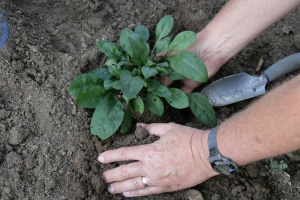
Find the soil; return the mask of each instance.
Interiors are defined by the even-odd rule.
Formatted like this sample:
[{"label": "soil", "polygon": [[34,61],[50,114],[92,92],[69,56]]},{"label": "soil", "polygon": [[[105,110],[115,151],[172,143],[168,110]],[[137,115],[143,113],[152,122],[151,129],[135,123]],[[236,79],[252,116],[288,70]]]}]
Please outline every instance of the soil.
[{"label": "soil", "polygon": [[[121,195],[112,195],[107,192],[107,185],[100,180],[102,172],[125,163],[118,162],[111,164],[99,164],[96,159],[101,152],[125,146],[139,145],[154,142],[157,138],[132,127],[129,133],[122,134],[118,131],[115,135],[104,141],[91,134],[89,128],[93,110],[76,107],[74,99],[65,91],[76,76],[101,66],[104,56],[96,47],[95,42],[103,38],[116,43],[122,28],[133,28],[138,24],[144,24],[153,35],[157,23],[164,15],[171,14],[174,18],[173,36],[183,30],[200,31],[217,13],[228,0],[147,0],[143,1],[133,0],[110,0],[106,1],[92,0],[0,0],[0,13],[4,14],[9,26],[9,38],[0,51],[0,193],[1,199],[110,199],[126,199]],[[270,158],[242,167],[240,173],[226,177],[220,175],[192,188],[176,192],[150,196],[136,199],[184,199],[192,200],[205,199],[209,200],[230,199],[254,200],[265,199],[277,200],[282,199],[299,199],[300,171],[299,172],[300,151],[273,158],[278,161],[283,160],[289,165],[285,171],[291,178],[285,179],[282,173],[270,173]],[[240,72],[244,72],[257,76],[272,64],[289,55],[300,52],[300,8],[297,8],[266,31],[226,64],[209,82]],[[143,115],[134,116],[134,123],[175,122],[198,128],[206,129],[210,128],[196,119],[168,107],[163,117],[156,117],[147,110]],[[218,124],[246,107],[258,98],[223,107],[215,108]],[[267,90],[277,87],[300,73],[296,71],[268,84]],[[261,68],[256,70],[260,59],[264,60]]]}]

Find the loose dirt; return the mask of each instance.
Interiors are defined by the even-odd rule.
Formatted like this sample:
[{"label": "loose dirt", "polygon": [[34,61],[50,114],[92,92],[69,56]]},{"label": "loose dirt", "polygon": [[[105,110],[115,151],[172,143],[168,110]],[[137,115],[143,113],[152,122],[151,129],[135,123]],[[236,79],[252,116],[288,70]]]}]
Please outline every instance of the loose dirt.
[{"label": "loose dirt", "polygon": [[[105,1],[92,0],[1,0],[0,9],[8,23],[10,36],[0,52],[0,199],[102,199],[126,199],[121,195],[108,194],[107,187],[101,180],[101,174],[105,171],[125,163],[99,164],[96,160],[99,154],[107,150],[122,147],[150,143],[158,139],[132,127],[129,133],[122,134],[118,131],[115,135],[104,141],[91,134],[89,128],[93,109],[84,109],[75,105],[74,100],[66,91],[69,85],[76,76],[101,66],[104,56],[96,47],[95,42],[103,38],[116,43],[122,28],[133,28],[138,24],[142,24],[149,28],[150,34],[154,35],[155,26],[162,17],[170,13],[174,18],[173,36],[184,30],[200,31],[228,1],[222,0],[149,0],[142,1],[134,0],[111,0]],[[136,199],[179,199],[192,200],[205,199],[209,200],[230,199],[260,200],[265,199],[299,199],[300,167],[299,151],[274,158],[276,160],[283,160],[289,165],[286,171],[290,176],[291,185],[283,181],[281,176],[271,176],[270,171],[270,159],[263,160],[241,168],[241,173],[229,176],[217,176],[193,188],[171,193],[150,196]],[[222,68],[209,82],[240,72],[245,72],[257,76],[272,64],[289,55],[300,52],[300,8],[297,8],[270,28],[238,54],[225,64]],[[134,115],[134,123],[175,122],[198,128],[207,129],[209,128],[186,112],[183,113],[167,107],[164,117],[157,117],[146,110],[144,115]],[[246,107],[257,98],[215,109],[219,125],[228,118]],[[267,85],[267,91],[278,86],[300,73],[298,70]],[[257,71],[258,62],[262,59],[263,63]]]}]

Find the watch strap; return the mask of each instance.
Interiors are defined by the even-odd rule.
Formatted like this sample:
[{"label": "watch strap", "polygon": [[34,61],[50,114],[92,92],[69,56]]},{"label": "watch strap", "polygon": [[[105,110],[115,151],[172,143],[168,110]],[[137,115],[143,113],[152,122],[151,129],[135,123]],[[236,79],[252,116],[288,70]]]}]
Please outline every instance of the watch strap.
[{"label": "watch strap", "polygon": [[216,137],[217,133],[219,127],[216,127],[212,129],[209,134],[208,139],[208,143],[209,153],[210,157],[218,155],[219,153],[217,145]]}]

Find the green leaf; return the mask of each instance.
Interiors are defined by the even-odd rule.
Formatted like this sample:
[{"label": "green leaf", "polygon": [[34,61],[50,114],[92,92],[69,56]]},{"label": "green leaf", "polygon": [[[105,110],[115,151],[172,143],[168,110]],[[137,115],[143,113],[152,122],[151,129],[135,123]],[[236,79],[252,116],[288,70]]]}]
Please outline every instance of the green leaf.
[{"label": "green leaf", "polygon": [[121,124],[123,120],[124,115],[123,106],[119,101],[105,101],[99,105],[94,112],[93,115],[91,123],[91,133],[98,136],[103,140],[106,139],[115,133]]},{"label": "green leaf", "polygon": [[104,83],[104,87],[106,90],[110,90],[113,89],[113,84],[116,80],[117,79],[114,79],[110,80],[105,80]]},{"label": "green leaf", "polygon": [[149,78],[150,77],[154,76],[159,72],[154,68],[152,68],[147,66],[143,66],[141,70],[143,74],[145,79]]},{"label": "green leaf", "polygon": [[169,74],[173,71],[174,71],[172,68],[168,67],[165,68],[165,67],[160,68],[164,70],[160,71],[158,71],[159,76],[165,76]]},{"label": "green leaf", "polygon": [[149,38],[149,32],[148,28],[142,25],[137,25],[135,29],[135,33],[141,36],[146,43]]},{"label": "green leaf", "polygon": [[147,63],[149,54],[149,45],[144,41],[142,37],[134,33],[130,30],[128,29],[124,29],[121,34],[120,40],[120,44],[121,46],[124,50],[126,52],[130,55],[134,63],[138,65],[140,67]]},{"label": "green leaf", "polygon": [[130,72],[126,70],[122,70],[121,75],[120,73],[121,85],[121,89],[124,94],[125,94],[128,99],[133,99],[140,91],[143,87],[145,85],[146,85],[145,81],[140,77],[139,76],[133,77]]},{"label": "green leaf", "polygon": [[152,94],[157,95],[161,97],[168,98],[170,98],[172,95],[171,91],[165,86],[164,85],[160,85],[157,89],[152,92]]},{"label": "green leaf", "polygon": [[101,103],[106,100],[109,92],[103,88],[98,86],[91,88],[86,92],[78,97],[77,97],[75,101],[76,105],[87,108],[95,108]]},{"label": "green leaf", "polygon": [[146,64],[144,65],[147,66],[151,66],[156,65],[156,63],[151,61],[152,60],[148,60]]},{"label": "green leaf", "polygon": [[116,59],[121,60],[123,56],[122,50],[121,52],[119,48],[115,43],[107,42],[103,42],[107,40],[100,40],[100,41],[96,43],[98,47],[100,50],[101,51],[107,56],[112,59]]},{"label": "green leaf", "polygon": [[108,66],[113,66],[113,65],[117,66],[117,63],[112,59],[108,59],[110,60],[106,61],[105,65]]},{"label": "green leaf", "polygon": [[120,80],[115,80],[117,81],[113,82],[113,88],[119,90],[121,89],[121,84]]},{"label": "green leaf", "polygon": [[131,72],[132,74],[132,76],[140,76],[141,72],[141,70],[136,68]]},{"label": "green leaf", "polygon": [[137,97],[131,100],[130,101],[131,108],[132,108],[134,112],[139,112],[141,115],[144,111],[144,104],[140,96],[138,94]]},{"label": "green leaf", "polygon": [[167,77],[171,79],[172,80],[181,80],[186,78],[186,77],[173,70],[171,70],[173,71],[168,74],[167,73]]},{"label": "green leaf", "polygon": [[107,68],[100,68],[93,70],[88,73],[89,74],[91,74],[103,80],[110,79],[113,75],[110,74]]},{"label": "green leaf", "polygon": [[128,105],[130,101],[123,93],[122,97],[126,102]]},{"label": "green leaf", "polygon": [[159,22],[156,27],[155,33],[156,37],[156,42],[160,41],[161,39],[169,34],[173,26],[173,17],[170,15],[166,15],[168,16],[163,17]]},{"label": "green leaf", "polygon": [[160,76],[162,75],[160,74],[168,74],[168,70],[164,67],[155,67],[155,69],[157,69]]},{"label": "green leaf", "polygon": [[127,107],[125,113],[124,118],[121,125],[121,133],[126,133],[130,128],[132,124],[132,120],[131,113],[130,104],[127,104]]},{"label": "green leaf", "polygon": [[107,97],[107,100],[114,101],[115,101],[115,97],[117,93],[117,91],[113,91],[109,93]]},{"label": "green leaf", "polygon": [[168,62],[163,62],[165,63],[158,63],[157,66],[160,67],[169,67],[169,66]]},{"label": "green leaf", "polygon": [[171,88],[169,89],[171,93],[172,94],[170,98],[166,98],[166,101],[173,107],[178,108],[176,109],[181,109],[185,108],[189,106],[189,101],[187,95],[179,89],[175,88]]},{"label": "green leaf", "polygon": [[159,97],[150,93],[149,92],[146,96],[145,103],[149,110],[156,115],[160,116],[162,115],[164,111],[164,107],[163,103]]},{"label": "green leaf", "polygon": [[189,100],[190,106],[190,107],[194,115],[200,120],[207,125],[211,127],[215,127],[217,123],[216,116],[213,108],[209,102],[206,98],[206,97],[199,93],[189,93],[191,94],[187,94]]},{"label": "green leaf", "polygon": [[183,50],[190,46],[192,44],[196,41],[197,37],[196,33],[195,33],[191,31],[185,31],[177,35],[169,46],[167,52],[169,52],[171,50]]},{"label": "green leaf", "polygon": [[170,37],[165,37],[164,39],[160,40],[157,44],[157,45],[156,49],[155,54],[157,54],[164,51],[167,51],[169,45],[170,45],[172,38]]},{"label": "green leaf", "polygon": [[205,65],[200,58],[196,57],[197,56],[193,53],[186,51],[184,51],[177,54],[172,55],[166,58],[170,63],[172,68],[179,73],[186,77],[195,81],[202,82],[206,82],[208,78],[207,70]]},{"label": "green leaf", "polygon": [[146,78],[147,86],[149,92],[154,90],[158,88],[161,84],[160,81],[156,80],[157,79],[152,79],[148,78],[147,80]]},{"label": "green leaf", "polygon": [[76,77],[67,90],[71,95],[77,97],[82,94],[89,90],[91,88],[97,86],[103,87],[103,80],[91,74],[83,74]]},{"label": "green leaf", "polygon": [[130,68],[130,66],[135,65],[135,64],[124,61],[121,61],[117,64],[117,68],[121,68],[120,67],[124,69],[129,70]]}]

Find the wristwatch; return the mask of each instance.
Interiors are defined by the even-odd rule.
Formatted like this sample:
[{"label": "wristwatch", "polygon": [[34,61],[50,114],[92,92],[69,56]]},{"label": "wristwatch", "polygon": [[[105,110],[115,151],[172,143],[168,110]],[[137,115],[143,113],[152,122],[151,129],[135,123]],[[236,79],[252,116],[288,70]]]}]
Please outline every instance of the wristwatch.
[{"label": "wristwatch", "polygon": [[221,154],[218,150],[216,139],[217,131],[218,131],[218,127],[214,127],[210,132],[208,138],[209,157],[209,161],[213,169],[219,173],[226,175],[228,175],[239,172],[237,164],[228,158],[225,157],[221,155]]}]

